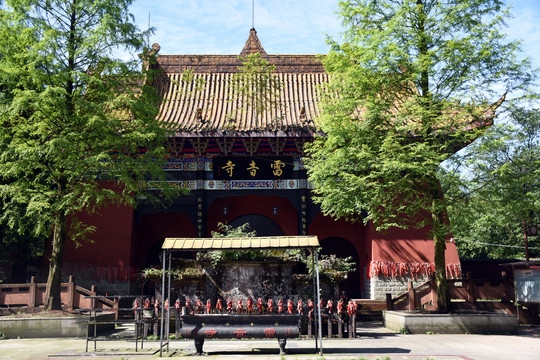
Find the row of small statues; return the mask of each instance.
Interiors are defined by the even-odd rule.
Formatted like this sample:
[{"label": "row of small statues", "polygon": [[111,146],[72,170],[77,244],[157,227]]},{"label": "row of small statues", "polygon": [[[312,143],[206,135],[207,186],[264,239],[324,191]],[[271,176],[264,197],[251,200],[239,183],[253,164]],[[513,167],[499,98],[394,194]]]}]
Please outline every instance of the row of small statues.
[{"label": "row of small statues", "polygon": [[[285,314],[304,314],[304,304],[302,300],[297,300],[296,309],[293,302],[290,298],[285,305],[284,300],[281,299],[275,304],[273,299],[268,299],[265,305],[261,297],[256,302],[249,296],[245,308],[242,299],[237,300],[236,307],[233,307],[233,301],[229,298],[224,305],[222,299],[218,299],[214,307],[208,298],[205,306],[199,298],[193,304],[190,299],[186,299],[184,307],[186,314]],[[345,301],[341,299],[337,301],[337,306],[334,305],[334,301],[330,298],[325,305],[322,299],[319,305],[321,309],[326,309],[325,314],[329,315],[334,313],[339,315],[346,314],[349,316],[356,315],[358,310],[357,304],[351,300],[345,306]],[[312,318],[315,305],[311,299],[307,301],[308,314],[309,318]],[[181,302],[178,298],[174,305],[175,310],[180,313],[182,308]],[[146,299],[144,302],[144,308],[149,309],[151,305],[150,300]],[[156,300],[153,305],[156,310],[161,307],[160,301]],[[135,300],[134,305],[134,309],[140,309],[139,301]],[[165,310],[168,310],[168,299],[165,302]]]}]

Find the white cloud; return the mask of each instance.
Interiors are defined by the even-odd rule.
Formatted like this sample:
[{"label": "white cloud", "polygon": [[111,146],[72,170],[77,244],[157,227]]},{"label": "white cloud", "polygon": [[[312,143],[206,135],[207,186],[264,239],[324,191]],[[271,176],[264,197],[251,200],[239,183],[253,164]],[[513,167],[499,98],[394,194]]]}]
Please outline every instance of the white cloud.
[{"label": "white cloud", "polygon": [[[151,38],[151,42],[158,42],[161,46],[163,53],[172,54],[238,54],[243,47],[252,24],[252,9],[250,0],[215,1],[214,0],[184,1],[166,0],[155,2],[148,0],[136,0],[131,10],[140,28],[147,28],[148,13],[151,12],[151,25],[156,28],[156,32]],[[324,33],[338,33],[339,21],[335,14],[337,3],[332,0],[299,1],[285,0],[255,0],[255,27],[266,51],[271,54],[309,54],[327,52]]]},{"label": "white cloud", "polygon": [[[132,10],[140,28],[147,28],[148,13],[151,12],[151,24],[156,28],[156,32],[149,41],[160,43],[163,54],[239,54],[248,36],[252,23],[252,0],[163,0],[159,1],[143,0],[135,0]],[[309,54],[326,53],[328,48],[325,42],[325,34],[336,36],[341,30],[341,23],[336,13],[338,9],[337,0],[255,0],[255,26],[264,49],[270,54]],[[540,27],[537,22],[540,17],[540,6],[537,0],[514,0],[515,4],[512,11],[515,17],[508,21],[507,33],[511,39],[524,39],[524,52],[533,58],[535,67],[540,67]]]}]

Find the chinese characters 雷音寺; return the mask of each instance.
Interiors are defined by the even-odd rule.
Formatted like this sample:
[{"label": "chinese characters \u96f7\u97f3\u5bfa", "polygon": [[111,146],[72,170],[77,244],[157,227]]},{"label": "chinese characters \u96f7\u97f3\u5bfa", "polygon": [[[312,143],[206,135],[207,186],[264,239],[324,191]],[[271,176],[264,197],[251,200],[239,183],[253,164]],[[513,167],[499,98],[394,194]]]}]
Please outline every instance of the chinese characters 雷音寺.
[{"label": "chinese characters \u96f7\u97f3\u5bfa", "polygon": [[282,170],[285,165],[281,160],[275,160],[271,165],[272,170],[273,168],[273,173],[274,175],[279,177],[280,176],[283,174],[283,170]]},{"label": "chinese characters \u96f7\u97f3\u5bfa", "polygon": [[227,173],[231,178],[233,176],[233,172],[234,168],[236,165],[230,160],[228,161],[227,161],[226,165],[222,167]]},{"label": "chinese characters \u96f7\u97f3\u5bfa", "polygon": [[255,161],[251,161],[247,170],[249,170],[251,176],[253,177],[257,176],[256,175],[257,170],[259,170],[259,167],[257,167]]}]

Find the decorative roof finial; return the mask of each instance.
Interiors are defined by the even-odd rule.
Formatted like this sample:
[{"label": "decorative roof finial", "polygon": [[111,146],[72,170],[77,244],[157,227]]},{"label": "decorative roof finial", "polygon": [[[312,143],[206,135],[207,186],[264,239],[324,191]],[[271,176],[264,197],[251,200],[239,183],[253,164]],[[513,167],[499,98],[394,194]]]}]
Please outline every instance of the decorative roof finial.
[{"label": "decorative roof finial", "polygon": [[262,46],[256,31],[253,27],[250,31],[250,33],[248,38],[243,49],[240,54],[241,57],[246,57],[251,54],[255,53],[259,53],[263,57],[268,57],[268,55]]}]

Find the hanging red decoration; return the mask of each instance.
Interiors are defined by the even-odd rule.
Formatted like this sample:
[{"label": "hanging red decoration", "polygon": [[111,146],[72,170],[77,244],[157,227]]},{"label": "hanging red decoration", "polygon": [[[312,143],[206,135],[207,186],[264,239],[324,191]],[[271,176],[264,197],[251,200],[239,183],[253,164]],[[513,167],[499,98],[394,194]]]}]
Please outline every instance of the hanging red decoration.
[{"label": "hanging red decoration", "polygon": [[[409,263],[385,261],[371,261],[368,272],[368,276],[370,279],[374,277],[382,276],[386,278],[393,278],[411,275],[416,281],[420,275],[427,277],[435,273],[435,267],[434,263]],[[461,278],[461,268],[460,264],[447,264],[446,268],[447,278]]]}]

